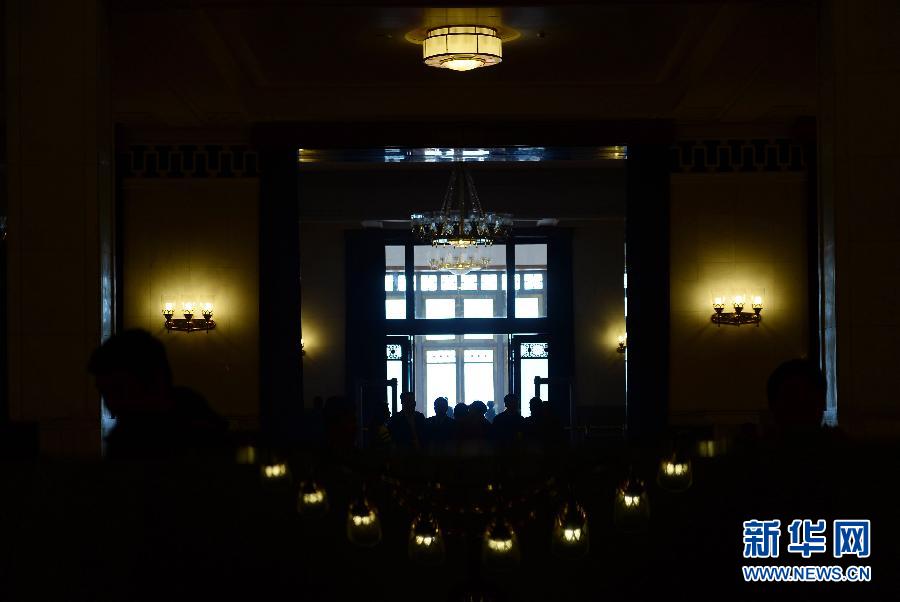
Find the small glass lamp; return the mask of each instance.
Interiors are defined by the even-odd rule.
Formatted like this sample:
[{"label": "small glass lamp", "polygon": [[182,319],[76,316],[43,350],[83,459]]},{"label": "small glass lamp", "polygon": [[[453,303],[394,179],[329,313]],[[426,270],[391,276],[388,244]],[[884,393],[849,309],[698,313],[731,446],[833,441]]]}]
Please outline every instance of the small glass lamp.
[{"label": "small glass lamp", "polygon": [[716,314],[721,314],[725,308],[726,302],[726,297],[725,292],[720,289],[715,289],[711,291],[711,300],[712,306]]},{"label": "small glass lamp", "polygon": [[420,515],[413,520],[410,531],[408,545],[408,552],[410,559],[419,564],[433,566],[443,564],[445,557],[445,549],[444,538],[437,522],[431,514]]},{"label": "small glass lamp", "polygon": [[622,334],[623,335],[618,335],[617,340],[617,352],[621,353],[625,353],[627,348],[627,342],[626,335]]},{"label": "small glass lamp", "polygon": [[202,304],[201,309],[201,314],[204,320],[207,322],[211,320],[213,316],[214,305],[212,301],[207,301]]},{"label": "small glass lamp", "polygon": [[182,306],[182,310],[185,320],[189,322],[192,321],[194,315],[195,309],[195,303],[192,301],[185,301]]},{"label": "small glass lamp", "polygon": [[751,291],[751,307],[756,315],[760,315],[765,303],[765,288],[756,288]]},{"label": "small glass lamp", "polygon": [[614,505],[614,524],[620,531],[629,532],[643,531],[647,528],[650,514],[649,502],[643,481],[630,476],[620,486],[617,490]]},{"label": "small glass lamp", "polygon": [[734,314],[740,314],[743,312],[744,308],[747,303],[748,296],[744,290],[736,290],[732,298],[732,303],[734,310]]},{"label": "small glass lamp", "polygon": [[308,480],[301,483],[298,493],[297,506],[297,510],[299,514],[305,517],[318,517],[324,515],[328,509],[328,500],[326,491],[314,481]]},{"label": "small glass lamp", "polygon": [[174,296],[167,295],[163,295],[161,302],[161,311],[165,319],[167,328],[170,324],[176,309],[176,302]]},{"label": "small glass lamp", "polygon": [[657,478],[657,484],[662,488],[671,492],[682,492],[687,490],[692,485],[692,467],[690,459],[681,455],[676,452],[663,458],[660,463]]},{"label": "small glass lamp", "polygon": [[290,472],[288,464],[279,458],[271,457],[260,464],[260,476],[263,483],[269,485],[280,485],[290,482]]},{"label": "small glass lamp", "polygon": [[482,549],[482,562],[485,568],[493,570],[509,570],[518,567],[521,555],[517,537],[513,528],[507,521],[501,518],[496,518],[491,521],[484,533]]},{"label": "small glass lamp", "polygon": [[587,554],[589,550],[589,536],[587,516],[583,509],[574,499],[569,499],[559,510],[554,520],[551,547],[554,554],[563,558],[574,558],[581,557]]},{"label": "small glass lamp", "polygon": [[382,534],[378,512],[364,496],[349,506],[346,527],[348,540],[355,545],[361,547],[374,547],[380,542]]}]

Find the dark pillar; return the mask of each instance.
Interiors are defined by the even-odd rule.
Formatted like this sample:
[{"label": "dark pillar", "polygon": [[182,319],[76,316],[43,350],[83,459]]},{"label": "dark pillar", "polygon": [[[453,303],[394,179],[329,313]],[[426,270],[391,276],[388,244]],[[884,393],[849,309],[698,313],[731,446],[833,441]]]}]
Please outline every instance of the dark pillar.
[{"label": "dark pillar", "polygon": [[628,147],[626,229],[626,262],[628,278],[627,334],[628,338],[627,375],[627,426],[629,439],[641,441],[653,438],[664,430],[668,421],[669,365],[668,361],[669,345],[669,157],[668,144],[642,144]]}]

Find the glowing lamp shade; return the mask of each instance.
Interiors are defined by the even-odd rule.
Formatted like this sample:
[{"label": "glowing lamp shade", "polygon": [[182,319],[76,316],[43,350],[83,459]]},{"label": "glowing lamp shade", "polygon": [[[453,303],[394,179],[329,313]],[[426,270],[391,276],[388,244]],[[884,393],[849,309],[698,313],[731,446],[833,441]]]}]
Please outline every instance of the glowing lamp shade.
[{"label": "glowing lamp shade", "polygon": [[443,535],[436,520],[430,515],[419,515],[412,523],[408,543],[408,553],[411,560],[423,565],[433,566],[443,564],[445,557],[445,547]]},{"label": "glowing lamp shade", "polygon": [[425,64],[429,66],[449,69],[457,71],[467,71],[481,67],[494,65],[502,62],[502,42],[496,29],[480,26],[450,26],[430,29],[427,33],[423,45],[423,55]]},{"label": "glowing lamp shade", "polygon": [[260,465],[260,472],[261,478],[264,483],[276,483],[287,482],[291,479],[287,464],[278,460],[271,460]]},{"label": "glowing lamp shade", "polygon": [[617,489],[614,504],[614,523],[617,529],[624,532],[637,532],[646,530],[649,520],[650,513],[649,502],[643,482],[633,478],[629,478]]},{"label": "glowing lamp shade", "polygon": [[297,512],[304,517],[318,517],[324,515],[328,509],[328,499],[326,490],[313,481],[305,481],[300,484],[297,502]]},{"label": "glowing lamp shade", "polygon": [[582,507],[575,502],[571,500],[561,507],[554,520],[551,545],[552,550],[555,555],[562,558],[574,558],[581,557],[587,554],[589,550],[589,535],[587,517]]},{"label": "glowing lamp shade", "polygon": [[374,547],[381,541],[382,533],[380,522],[377,510],[370,504],[366,498],[362,498],[351,505],[348,511],[346,526],[348,540],[353,544],[360,547]]},{"label": "glowing lamp shade", "polygon": [[692,465],[689,459],[673,454],[662,459],[660,463],[657,478],[657,484],[662,488],[671,492],[682,492],[687,490],[692,485]]},{"label": "glowing lamp shade", "polygon": [[484,534],[482,546],[482,562],[485,568],[491,570],[512,570],[519,566],[521,554],[516,534],[511,525],[507,521],[500,519],[495,519],[488,526]]}]

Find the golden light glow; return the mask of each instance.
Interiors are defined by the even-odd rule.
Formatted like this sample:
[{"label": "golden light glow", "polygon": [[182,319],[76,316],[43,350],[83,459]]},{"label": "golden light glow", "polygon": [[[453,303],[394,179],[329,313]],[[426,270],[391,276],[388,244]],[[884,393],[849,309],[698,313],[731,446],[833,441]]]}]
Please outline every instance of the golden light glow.
[{"label": "golden light glow", "polygon": [[315,505],[323,503],[325,499],[324,491],[323,493],[320,489],[312,492],[302,494],[302,500],[304,504],[309,505]]},{"label": "golden light glow", "polygon": [[502,41],[495,28],[480,26],[448,26],[434,28],[427,31],[423,46],[423,56],[425,65],[459,71],[467,71],[486,66],[496,65],[502,61]]},{"label": "golden light glow", "polygon": [[263,466],[263,475],[269,479],[277,479],[285,477],[287,473],[287,466],[283,463],[272,464]]},{"label": "golden light glow", "polygon": [[417,535],[416,534],[415,539],[416,544],[424,547],[428,547],[432,545],[436,538],[431,536]]},{"label": "golden light glow", "polygon": [[207,302],[203,304],[203,313],[206,314],[211,314],[213,311],[213,304],[209,302]]},{"label": "golden light glow", "polygon": [[489,538],[487,541],[488,548],[493,551],[504,553],[512,550],[513,544],[512,539],[495,539]]},{"label": "golden light glow", "polygon": [[689,465],[685,463],[681,463],[665,462],[664,467],[664,471],[666,475],[673,476],[682,476],[686,474],[689,470]]},{"label": "golden light glow", "polygon": [[636,507],[640,505],[640,500],[641,496],[637,495],[633,495],[622,493],[622,498],[626,507]]},{"label": "golden light glow", "polygon": [[363,515],[359,514],[355,514],[351,515],[352,522],[356,526],[368,526],[372,524],[376,521],[376,515],[374,511],[370,510],[367,514]]},{"label": "golden light glow", "polygon": [[563,536],[565,541],[570,542],[577,542],[581,540],[582,532],[580,528],[566,528],[563,532]]},{"label": "golden light glow", "polygon": [[174,303],[168,302],[164,305],[163,313],[167,314],[171,314],[174,313]]},{"label": "golden light glow", "polygon": [[711,440],[702,440],[698,441],[697,447],[698,455],[704,458],[711,458],[715,457],[716,453],[716,444],[715,440],[709,439]]},{"label": "golden light glow", "polygon": [[733,303],[735,307],[743,307],[743,306],[745,302],[745,296],[743,295],[737,295],[734,297],[734,301]]}]

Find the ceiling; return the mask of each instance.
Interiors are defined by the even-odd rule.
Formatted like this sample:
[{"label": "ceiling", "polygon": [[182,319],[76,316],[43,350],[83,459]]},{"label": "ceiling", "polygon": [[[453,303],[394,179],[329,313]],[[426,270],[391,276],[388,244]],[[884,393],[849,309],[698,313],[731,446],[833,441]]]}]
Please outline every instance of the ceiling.
[{"label": "ceiling", "polygon": [[571,119],[670,118],[683,124],[756,123],[784,124],[816,113],[816,2],[647,2],[510,6],[485,10],[521,33],[519,39],[505,44],[503,64],[462,74],[427,67],[421,63],[421,48],[405,40],[405,33],[424,24],[427,9],[405,6],[348,5],[282,0],[113,0],[111,22],[112,89],[116,121],[137,129],[242,127],[259,121],[327,121],[430,120],[481,117]]}]

